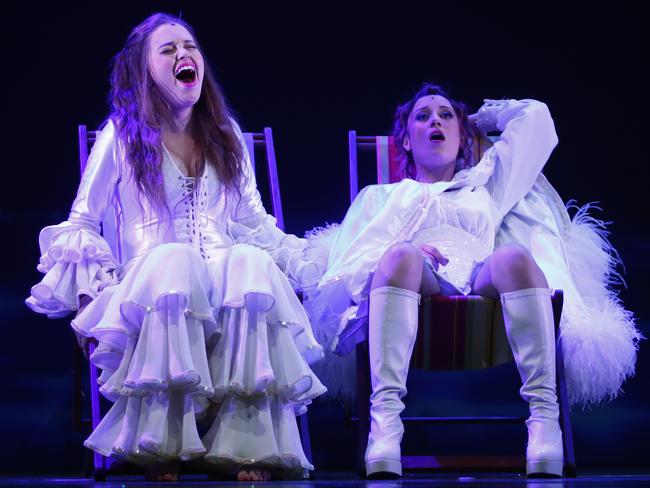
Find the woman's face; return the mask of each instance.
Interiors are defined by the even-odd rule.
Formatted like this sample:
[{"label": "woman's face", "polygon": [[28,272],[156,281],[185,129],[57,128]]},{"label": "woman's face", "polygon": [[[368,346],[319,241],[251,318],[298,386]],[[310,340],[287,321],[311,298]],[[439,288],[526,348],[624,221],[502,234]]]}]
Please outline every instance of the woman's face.
[{"label": "woman's face", "polygon": [[459,120],[451,104],[446,98],[439,95],[427,95],[418,99],[414,105],[407,122],[407,133],[402,145],[407,151],[411,151],[418,172],[422,169],[436,172],[453,163],[455,165],[461,143],[461,134]]},{"label": "woman's face", "polygon": [[179,110],[193,106],[200,97],[204,72],[204,60],[191,34],[180,24],[163,24],[153,31],[149,37],[149,71],[156,85],[173,110]]}]

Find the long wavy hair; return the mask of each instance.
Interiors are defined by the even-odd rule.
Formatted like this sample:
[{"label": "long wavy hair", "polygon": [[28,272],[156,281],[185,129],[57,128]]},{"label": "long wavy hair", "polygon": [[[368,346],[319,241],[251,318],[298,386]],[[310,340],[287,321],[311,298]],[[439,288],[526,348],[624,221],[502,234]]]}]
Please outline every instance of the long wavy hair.
[{"label": "long wavy hair", "polygon": [[456,171],[474,166],[477,162],[474,155],[474,144],[478,134],[468,118],[468,108],[462,103],[448,96],[444,89],[438,85],[427,82],[407,101],[397,107],[394,117],[394,126],[393,130],[394,142],[397,149],[402,178],[416,178],[417,172],[412,153],[403,147],[404,140],[407,134],[408,120],[416,102],[422,97],[432,95],[438,95],[448,99],[459,121],[461,141],[456,161]]},{"label": "long wavy hair", "polygon": [[[140,196],[145,196],[155,210],[170,212],[165,199],[161,167],[163,155],[161,125],[171,116],[171,108],[157,87],[149,70],[149,37],[159,26],[167,24],[178,24],[187,29],[194,39],[199,50],[203,54],[193,30],[189,24],[178,17],[161,13],[155,13],[147,18],[131,31],[122,50],[114,57],[112,66],[110,100],[112,109],[110,117],[116,126],[118,139],[124,148],[126,161],[130,168]],[[238,184],[243,175],[242,160],[243,150],[221,89],[216,81],[206,60],[202,87],[199,99],[193,108],[188,130],[195,143],[199,164],[199,175],[206,161],[215,169],[226,190],[238,189]]]}]

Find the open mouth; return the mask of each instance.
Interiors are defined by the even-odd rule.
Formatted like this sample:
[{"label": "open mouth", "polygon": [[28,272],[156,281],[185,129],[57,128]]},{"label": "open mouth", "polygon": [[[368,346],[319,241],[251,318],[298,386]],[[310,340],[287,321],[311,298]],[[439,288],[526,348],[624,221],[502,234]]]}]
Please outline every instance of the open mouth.
[{"label": "open mouth", "polygon": [[177,68],[174,75],[177,80],[184,84],[193,84],[196,80],[197,75],[196,70],[194,66],[190,64],[186,64],[178,67]]},{"label": "open mouth", "polygon": [[445,140],[445,138],[442,132],[438,131],[434,131],[430,136],[430,141],[435,142],[441,142]]}]

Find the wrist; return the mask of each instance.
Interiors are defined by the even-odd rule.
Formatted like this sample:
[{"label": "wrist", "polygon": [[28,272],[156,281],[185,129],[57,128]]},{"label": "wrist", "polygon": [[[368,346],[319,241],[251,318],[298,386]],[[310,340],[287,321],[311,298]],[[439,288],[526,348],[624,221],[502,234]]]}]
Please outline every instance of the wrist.
[{"label": "wrist", "polygon": [[497,117],[499,113],[505,106],[508,102],[508,100],[499,100],[485,99],[483,104],[472,118],[479,131],[484,134],[498,130]]}]

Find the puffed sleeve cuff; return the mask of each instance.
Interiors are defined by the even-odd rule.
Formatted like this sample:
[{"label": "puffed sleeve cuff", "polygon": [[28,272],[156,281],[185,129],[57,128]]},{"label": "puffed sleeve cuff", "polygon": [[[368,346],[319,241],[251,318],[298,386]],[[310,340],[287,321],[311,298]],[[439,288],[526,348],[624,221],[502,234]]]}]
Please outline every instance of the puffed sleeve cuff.
[{"label": "puffed sleeve cuff", "polygon": [[320,277],[324,271],[316,262],[306,258],[305,251],[308,240],[299,238],[291,234],[286,234],[276,227],[274,216],[266,215],[265,219],[257,225],[246,224],[241,222],[233,222],[231,228],[234,239],[238,243],[246,243],[265,250],[269,253],[277,265],[287,276],[294,289],[305,289],[316,286]]},{"label": "puffed sleeve cuff", "polygon": [[503,127],[499,127],[498,115],[506,106],[509,102],[509,100],[501,100],[485,99],[484,103],[474,115],[476,126],[482,133],[487,134],[487,133],[499,130],[503,130]]},{"label": "puffed sleeve cuff", "polygon": [[483,104],[473,116],[476,125],[482,133],[487,133],[495,131],[504,131],[509,121],[525,109],[529,112],[542,113],[541,117],[546,117],[551,121],[547,106],[543,103],[536,100],[528,99],[517,100],[513,99],[503,99],[499,100],[489,99],[485,99]]},{"label": "puffed sleeve cuff", "polygon": [[27,298],[26,303],[33,311],[45,314],[52,318],[62,317],[78,309],[80,296],[87,295],[94,299],[103,289],[118,282],[118,267],[108,243],[97,233],[84,227],[68,222],[44,228],[39,237],[41,256],[37,269],[45,275],[41,282],[31,287],[31,296]]}]

